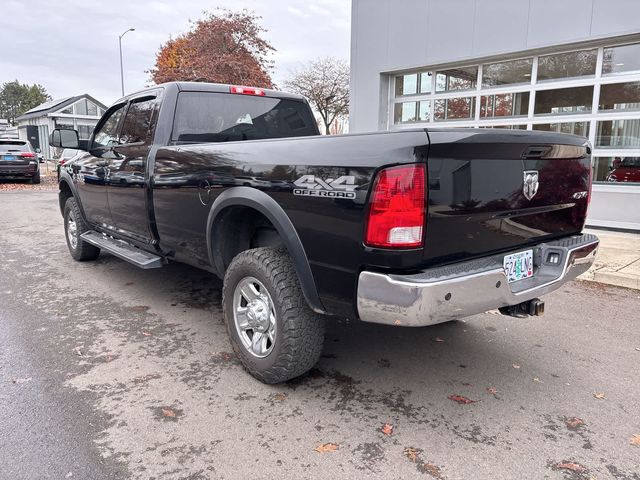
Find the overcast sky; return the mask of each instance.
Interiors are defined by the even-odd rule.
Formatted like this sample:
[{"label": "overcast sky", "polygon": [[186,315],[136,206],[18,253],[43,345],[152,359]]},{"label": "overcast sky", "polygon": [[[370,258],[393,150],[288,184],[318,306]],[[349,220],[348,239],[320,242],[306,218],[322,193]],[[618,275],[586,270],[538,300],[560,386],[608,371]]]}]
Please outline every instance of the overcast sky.
[{"label": "overcast sky", "polygon": [[290,70],[309,60],[326,55],[349,59],[350,41],[350,0],[138,0],[1,0],[0,15],[4,20],[0,33],[0,84],[17,79],[23,83],[41,83],[55,99],[87,92],[108,105],[120,97],[120,78],[118,48],[118,35],[130,27],[137,29],[123,37],[125,92],[132,92],[149,84],[149,75],[144,72],[154,66],[157,49],[171,36],[175,37],[189,28],[189,20],[201,17],[203,10],[213,11],[217,6],[238,10],[246,8],[262,16],[262,25],[270,31],[264,35],[278,51],[272,56],[275,63],[274,80],[280,84]]}]

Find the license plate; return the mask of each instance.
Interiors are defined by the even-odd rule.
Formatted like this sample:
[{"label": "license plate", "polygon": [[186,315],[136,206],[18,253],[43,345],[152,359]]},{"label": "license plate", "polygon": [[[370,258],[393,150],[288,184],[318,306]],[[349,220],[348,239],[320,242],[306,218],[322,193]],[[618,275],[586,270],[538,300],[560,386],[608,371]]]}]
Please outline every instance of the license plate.
[{"label": "license plate", "polygon": [[509,283],[515,282],[533,276],[533,250],[529,250],[505,256],[503,263],[504,270]]},{"label": "license plate", "polygon": [[16,157],[12,155],[4,155],[3,158],[3,160],[8,161],[12,161],[16,160]]}]

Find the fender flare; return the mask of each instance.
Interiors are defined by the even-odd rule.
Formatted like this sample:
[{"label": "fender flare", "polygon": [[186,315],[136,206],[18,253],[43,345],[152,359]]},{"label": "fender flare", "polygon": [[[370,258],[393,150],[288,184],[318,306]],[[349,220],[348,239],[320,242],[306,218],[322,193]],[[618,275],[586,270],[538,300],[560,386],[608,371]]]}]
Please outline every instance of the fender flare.
[{"label": "fender flare", "polygon": [[213,235],[213,227],[217,218],[225,208],[233,206],[242,206],[251,208],[263,214],[274,226],[292,258],[293,263],[306,301],[313,310],[319,313],[324,313],[325,311],[319,298],[311,269],[302,243],[291,221],[281,206],[271,197],[265,193],[252,187],[239,186],[227,189],[217,197],[212,206],[208,216],[206,237],[208,253],[210,262],[221,278],[224,276],[224,266],[221,259],[214,254]]},{"label": "fender flare", "polygon": [[[75,183],[67,172],[61,170],[60,178],[58,184],[59,190],[58,195],[60,195],[62,190],[61,186],[63,183],[67,185],[70,190],[73,197],[78,205],[80,211],[84,221],[88,224],[80,196],[78,193],[77,185]],[[60,205],[61,214],[64,215],[64,205]]]}]

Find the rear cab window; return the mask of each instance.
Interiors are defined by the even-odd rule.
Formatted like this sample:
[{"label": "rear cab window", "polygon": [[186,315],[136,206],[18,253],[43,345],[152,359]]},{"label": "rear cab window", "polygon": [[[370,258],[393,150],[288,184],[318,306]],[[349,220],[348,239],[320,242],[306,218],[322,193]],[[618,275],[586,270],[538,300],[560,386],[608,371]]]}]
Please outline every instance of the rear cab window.
[{"label": "rear cab window", "polygon": [[318,135],[318,129],[314,118],[305,102],[291,99],[209,92],[180,92],[175,115],[171,143],[175,145],[179,144],[238,141],[308,136]]}]

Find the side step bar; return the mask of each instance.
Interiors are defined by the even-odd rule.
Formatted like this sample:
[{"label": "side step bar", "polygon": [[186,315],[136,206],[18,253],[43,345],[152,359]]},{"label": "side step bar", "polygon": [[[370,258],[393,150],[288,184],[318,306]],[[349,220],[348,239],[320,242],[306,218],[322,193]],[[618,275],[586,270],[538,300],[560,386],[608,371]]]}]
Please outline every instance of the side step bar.
[{"label": "side step bar", "polygon": [[159,256],[139,249],[121,240],[118,240],[94,231],[88,231],[80,236],[83,240],[122,259],[140,268],[144,269],[159,268],[163,266],[163,259]]}]

